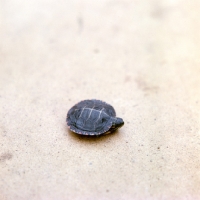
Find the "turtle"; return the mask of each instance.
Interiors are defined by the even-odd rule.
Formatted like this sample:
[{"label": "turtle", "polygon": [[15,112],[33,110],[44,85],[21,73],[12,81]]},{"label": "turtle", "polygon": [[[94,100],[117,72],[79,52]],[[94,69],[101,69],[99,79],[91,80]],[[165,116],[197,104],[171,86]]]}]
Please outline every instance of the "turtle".
[{"label": "turtle", "polygon": [[71,131],[81,135],[97,136],[99,135],[108,134],[116,130],[125,124],[122,118],[120,118],[116,117],[116,113],[113,107],[105,102],[104,102],[100,100],[92,99],[90,100],[84,100],[76,104],[68,111],[66,120],[67,124]]}]

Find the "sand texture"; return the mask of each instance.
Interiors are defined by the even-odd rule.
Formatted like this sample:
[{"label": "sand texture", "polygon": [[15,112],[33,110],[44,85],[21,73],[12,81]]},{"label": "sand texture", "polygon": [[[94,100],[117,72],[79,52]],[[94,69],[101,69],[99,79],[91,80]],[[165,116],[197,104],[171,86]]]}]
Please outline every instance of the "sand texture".
[{"label": "sand texture", "polygon": [[[0,200],[161,200],[186,200],[200,199],[200,22],[200,0],[65,0],[35,0],[31,1],[19,0],[0,0]],[[100,137],[84,137],[74,134],[68,130],[65,122],[67,111],[76,103],[83,99],[102,99],[115,107],[117,116],[124,119],[125,125],[115,133]]]}]

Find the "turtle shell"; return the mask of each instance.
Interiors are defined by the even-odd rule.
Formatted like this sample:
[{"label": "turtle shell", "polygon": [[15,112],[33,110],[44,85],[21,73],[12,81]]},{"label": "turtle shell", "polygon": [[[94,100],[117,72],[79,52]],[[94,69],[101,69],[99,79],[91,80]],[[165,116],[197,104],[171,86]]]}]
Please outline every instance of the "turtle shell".
[{"label": "turtle shell", "polygon": [[85,100],[80,102],[75,105],[68,111],[66,120],[70,130],[76,133],[83,135],[100,135],[105,133],[108,132],[112,125],[113,117],[116,117],[116,114],[114,108],[110,105],[100,100],[96,100],[95,99],[91,100]]}]

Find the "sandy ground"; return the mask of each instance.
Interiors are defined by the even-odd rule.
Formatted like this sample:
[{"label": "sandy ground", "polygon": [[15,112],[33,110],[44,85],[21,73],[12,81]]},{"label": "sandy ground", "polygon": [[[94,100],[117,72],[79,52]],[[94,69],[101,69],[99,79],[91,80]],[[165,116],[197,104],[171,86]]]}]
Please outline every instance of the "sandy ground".
[{"label": "sandy ground", "polygon": [[[145,200],[200,199],[200,41],[200,0],[65,0],[36,0],[32,1],[18,0],[0,0],[0,160],[0,200],[130,200]],[[81,100],[94,98],[104,100],[114,106],[118,116],[124,119],[125,125],[116,133],[96,138],[81,137],[74,134],[67,129],[65,120],[67,112],[73,105]]]}]

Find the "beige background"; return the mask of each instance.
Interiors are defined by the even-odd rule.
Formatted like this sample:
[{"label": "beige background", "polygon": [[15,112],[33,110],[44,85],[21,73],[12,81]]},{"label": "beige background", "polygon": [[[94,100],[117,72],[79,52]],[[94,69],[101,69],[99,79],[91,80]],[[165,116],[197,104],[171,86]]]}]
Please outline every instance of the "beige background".
[{"label": "beige background", "polygon": [[[18,0],[0,0],[0,160],[0,200],[104,200],[111,199],[115,200],[190,199],[200,199],[200,61],[200,0],[56,0],[36,0],[32,1]],[[93,98],[100,99],[112,104],[115,108],[118,116],[124,118],[125,126],[115,133],[110,135],[97,138],[91,138],[78,136],[72,133],[67,129],[65,120],[68,109],[81,100]]]}]

